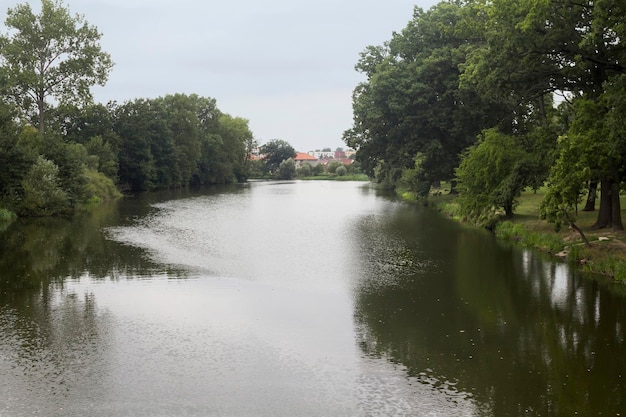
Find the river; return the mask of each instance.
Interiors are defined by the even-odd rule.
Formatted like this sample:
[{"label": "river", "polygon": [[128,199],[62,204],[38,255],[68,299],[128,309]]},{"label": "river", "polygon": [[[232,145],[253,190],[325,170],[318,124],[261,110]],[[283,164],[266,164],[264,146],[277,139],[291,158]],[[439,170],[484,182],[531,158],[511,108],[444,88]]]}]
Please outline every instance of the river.
[{"label": "river", "polygon": [[531,252],[496,241],[490,234],[461,226],[430,209],[407,205],[380,194],[362,182],[263,182],[197,191],[179,191],[137,195],[71,219],[39,219],[17,222],[0,232],[0,417],[11,416],[593,416],[626,416],[626,288],[591,278]]}]

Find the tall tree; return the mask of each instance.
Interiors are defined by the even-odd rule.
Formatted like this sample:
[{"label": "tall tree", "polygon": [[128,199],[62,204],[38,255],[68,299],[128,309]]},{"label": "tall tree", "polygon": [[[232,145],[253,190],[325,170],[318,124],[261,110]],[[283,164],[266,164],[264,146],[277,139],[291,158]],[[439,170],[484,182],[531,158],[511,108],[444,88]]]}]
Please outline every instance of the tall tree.
[{"label": "tall tree", "polygon": [[356,88],[353,97],[354,124],[352,129],[344,133],[344,139],[348,145],[357,149],[357,156],[368,176],[377,175],[379,181],[394,185],[401,178],[402,170],[414,168],[416,161],[420,161],[419,174],[420,190],[428,190],[435,181],[453,179],[460,153],[475,142],[476,135],[484,128],[493,126],[504,114],[506,107],[487,97],[478,95],[474,89],[460,85],[460,70],[475,42],[479,42],[482,35],[472,22],[477,18],[466,11],[462,2],[440,2],[425,13],[420,7],[415,9],[413,18],[400,33],[395,33],[390,41],[381,47],[367,47],[355,68],[367,76],[367,80]]},{"label": "tall tree", "polygon": [[249,167],[249,161],[252,150],[256,146],[253,134],[248,125],[248,120],[240,117],[233,117],[226,114],[219,117],[219,130],[224,146],[225,152],[232,167],[231,170],[235,175],[238,181],[243,181],[247,179]]},{"label": "tall tree", "polygon": [[99,43],[101,35],[95,27],[87,23],[82,15],[72,16],[67,8],[58,0],[42,0],[40,15],[34,14],[29,4],[21,4],[8,10],[5,26],[10,30],[8,34],[0,35],[0,63],[8,84],[9,94],[25,113],[35,112],[38,123],[40,136],[44,135],[47,99],[52,98],[62,103],[85,103],[93,100],[90,89],[94,84],[103,85],[106,81],[113,64],[109,54],[102,51]]},{"label": "tall tree", "polygon": [[296,151],[288,142],[278,139],[274,139],[265,144],[260,147],[260,151],[266,164],[266,171],[270,173],[274,173],[278,171],[280,164],[287,159],[296,157]]}]

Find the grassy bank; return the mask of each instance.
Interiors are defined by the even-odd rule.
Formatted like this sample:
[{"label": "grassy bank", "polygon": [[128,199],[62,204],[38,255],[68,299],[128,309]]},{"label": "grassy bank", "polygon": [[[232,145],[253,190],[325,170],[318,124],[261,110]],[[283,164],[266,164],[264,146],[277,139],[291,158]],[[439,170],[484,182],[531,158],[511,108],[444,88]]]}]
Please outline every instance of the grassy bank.
[{"label": "grassy bank", "polygon": [[[576,224],[581,228],[591,244],[586,246],[579,234],[566,228],[556,233],[553,225],[539,218],[539,207],[544,194],[541,189],[537,192],[529,191],[522,194],[513,219],[500,222],[495,229],[495,234],[500,238],[515,242],[520,245],[542,251],[569,262],[578,264],[585,270],[602,274],[615,280],[626,284],[626,232],[615,232],[606,229],[596,230],[590,229],[597,217],[597,211],[591,212],[579,212]],[[437,193],[429,197],[429,204],[434,206],[451,217],[461,220],[457,215],[457,206],[455,202],[455,196],[446,193],[442,189],[443,193]],[[626,220],[626,198],[622,197],[622,218]]]}]

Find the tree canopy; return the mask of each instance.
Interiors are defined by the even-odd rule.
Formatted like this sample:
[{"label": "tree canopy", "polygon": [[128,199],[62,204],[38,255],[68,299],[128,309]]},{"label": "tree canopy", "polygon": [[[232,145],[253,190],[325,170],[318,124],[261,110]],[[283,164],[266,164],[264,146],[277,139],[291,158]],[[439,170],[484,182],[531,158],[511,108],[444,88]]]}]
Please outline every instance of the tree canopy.
[{"label": "tree canopy", "polygon": [[0,66],[5,84],[5,92],[26,115],[36,114],[40,135],[43,136],[45,125],[45,112],[49,104],[46,99],[52,98],[62,103],[86,104],[92,100],[90,88],[94,85],[104,85],[113,64],[108,53],[102,51],[99,44],[101,34],[80,15],[72,16],[67,8],[58,0],[42,0],[40,14],[35,15],[28,3],[18,5],[8,10],[5,26],[10,30],[8,34],[0,35]]},{"label": "tree canopy", "polygon": [[[378,182],[394,187],[409,187],[417,195],[424,195],[441,180],[462,181],[460,202],[466,212],[484,220],[496,205],[510,217],[519,187],[539,187],[546,181],[552,191],[544,207],[545,213],[561,212],[563,203],[573,209],[584,193],[595,195],[595,182],[601,183],[600,207],[596,227],[622,228],[618,195],[624,180],[623,117],[616,116],[623,110],[626,48],[626,6],[620,0],[493,0],[442,1],[426,11],[417,7],[407,26],[381,46],[366,46],[355,68],[367,78],[355,88],[353,95],[353,127],[344,133],[344,141],[357,150],[356,159],[362,163],[365,172]],[[494,162],[481,156],[489,151],[496,160],[506,161],[506,169],[492,169],[488,184],[478,180],[486,168],[476,161],[482,160],[488,166]],[[510,156],[517,153],[528,163],[517,164]],[[557,216],[547,215],[550,220],[557,221]]]},{"label": "tree canopy", "polygon": [[278,172],[281,163],[286,160],[296,157],[296,151],[287,141],[279,139],[274,139],[261,146],[259,150],[265,163],[266,171],[271,174]]},{"label": "tree canopy", "polygon": [[112,66],[110,56],[99,47],[101,34],[81,16],[75,16],[58,0],[42,0],[41,13],[34,14],[29,4],[22,4],[8,10],[5,24],[9,31],[0,35],[0,163],[0,208],[24,216],[54,215],[70,212],[76,208],[119,196],[119,191],[139,191],[245,181],[250,171],[250,154],[257,145],[246,119],[226,114],[219,110],[215,99],[196,95],[174,94],[156,98],[130,100],[120,104],[113,102],[106,105],[93,103],[90,90],[93,85],[105,83]]},{"label": "tree canopy", "polygon": [[422,166],[420,181],[427,184],[424,190],[437,181],[454,179],[454,168],[458,166],[460,153],[475,142],[477,134],[485,127],[496,125],[507,114],[501,102],[478,94],[473,89],[464,87],[460,82],[460,66],[465,62],[473,44],[480,40],[481,34],[464,23],[467,13],[460,3],[442,3],[426,12],[416,7],[413,18],[400,33],[394,33],[390,41],[379,47],[367,46],[355,68],[367,77],[367,81],[362,83],[355,89],[353,98],[354,126],[343,134],[348,145],[358,150],[357,157],[366,172],[378,181],[394,185],[400,180],[402,170],[412,168],[419,153]]}]

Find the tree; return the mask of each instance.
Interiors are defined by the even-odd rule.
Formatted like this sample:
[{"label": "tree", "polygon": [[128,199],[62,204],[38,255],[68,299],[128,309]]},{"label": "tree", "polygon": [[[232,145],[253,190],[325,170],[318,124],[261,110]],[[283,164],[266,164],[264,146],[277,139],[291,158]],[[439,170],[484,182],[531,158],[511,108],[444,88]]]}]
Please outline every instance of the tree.
[{"label": "tree", "polygon": [[[24,138],[25,134],[20,135],[19,129],[18,125],[14,122],[15,114],[11,108],[0,102],[0,207],[4,207],[16,211],[18,203],[22,200],[23,194],[23,190],[22,181],[37,159],[37,152],[28,144],[29,140]],[[31,127],[28,127],[24,130],[29,131],[39,139],[35,129]]]},{"label": "tree", "polygon": [[601,178],[601,205],[596,222],[591,228],[611,227],[615,230],[623,230],[621,219],[620,191],[619,186],[626,177],[624,166],[626,159],[626,137],[623,132],[626,127],[623,115],[626,110],[626,74],[613,78],[607,83],[605,92],[596,100],[585,98],[578,98],[574,103],[575,116],[567,135],[563,136],[559,142],[559,156],[550,176],[550,188],[542,207],[543,216],[555,224],[557,228],[563,223],[567,223],[574,227],[576,209],[582,194],[588,186],[590,178]]},{"label": "tree", "polygon": [[326,171],[330,174],[335,174],[337,169],[343,166],[343,163],[339,161],[333,161],[327,164]]},{"label": "tree", "polygon": [[92,100],[90,89],[94,84],[103,85],[106,81],[113,64],[109,55],[101,50],[99,43],[101,35],[94,26],[89,25],[81,15],[71,16],[69,10],[58,0],[42,0],[42,6],[40,15],[34,14],[29,4],[21,4],[9,10],[4,24],[13,31],[6,35],[0,35],[0,54],[2,66],[8,86],[8,94],[27,115],[34,110],[38,123],[40,136],[44,134],[47,99],[53,98],[62,103],[86,103]]},{"label": "tree", "polygon": [[244,181],[249,177],[250,161],[250,156],[256,145],[253,134],[249,127],[249,120],[239,117],[233,117],[227,114],[225,114],[219,117],[219,130],[224,146],[224,150],[228,158],[229,164],[233,173],[238,181]]},{"label": "tree", "polygon": [[559,231],[563,225],[568,225],[578,232],[583,240],[588,243],[586,236],[576,224],[577,207],[581,200],[589,175],[589,169],[582,154],[586,153],[580,145],[579,137],[572,140],[572,136],[564,136],[559,139],[559,156],[551,170],[550,176],[548,180],[548,190],[540,205],[540,216],[555,225],[555,229]]},{"label": "tree", "polygon": [[516,200],[528,183],[528,179],[533,177],[526,172],[533,168],[531,159],[514,137],[500,133],[496,130],[492,129],[484,132],[480,141],[477,145],[469,149],[456,172],[459,192],[458,200],[462,214],[479,223],[487,225],[493,221],[497,210],[503,209],[507,218],[512,217]]},{"label": "tree", "polygon": [[413,18],[400,33],[395,33],[390,41],[380,47],[367,47],[355,68],[367,76],[367,81],[358,85],[353,94],[354,127],[343,134],[347,145],[357,150],[356,159],[361,162],[364,171],[378,182],[395,186],[401,179],[403,170],[415,168],[415,157],[420,154],[421,164],[419,191],[429,190],[431,184],[443,180],[453,180],[461,152],[475,142],[477,134],[483,129],[494,126],[506,114],[507,106],[489,96],[481,96],[470,86],[460,84],[460,69],[475,43],[481,40],[482,32],[472,24],[476,17],[466,11],[460,2],[441,2],[426,12],[415,7]]},{"label": "tree", "polygon": [[296,168],[295,161],[291,158],[282,161],[279,165],[278,178],[282,180],[290,180],[295,176],[296,172]]},{"label": "tree", "polygon": [[[466,79],[474,82],[481,91],[500,96],[512,97],[523,107],[534,106],[546,109],[542,100],[548,93],[560,91],[574,101],[581,98],[586,101],[585,110],[576,111],[574,119],[581,117],[585,120],[570,132],[570,139],[582,143],[605,142],[605,136],[595,134],[603,131],[593,119],[603,122],[609,110],[600,103],[612,79],[625,73],[626,46],[624,17],[626,13],[624,2],[620,0],[519,0],[514,2],[507,0],[495,0],[483,3],[482,13],[488,17],[485,26],[485,44],[473,53],[464,69]],[[586,181],[600,181],[601,188],[600,208],[595,227],[606,227],[621,228],[620,212],[611,208],[619,204],[618,190],[620,186],[618,159],[605,151],[613,151],[611,144],[607,146],[589,148],[588,152],[601,152],[589,158],[580,152],[579,156],[594,164]],[[585,114],[588,110],[596,116],[590,118]],[[582,142],[581,135],[589,137]],[[564,183],[556,180],[555,185]]]},{"label": "tree", "polygon": [[278,170],[280,163],[287,159],[296,157],[296,151],[288,142],[278,139],[274,139],[265,144],[260,147],[260,151],[266,164],[266,172],[274,173]]}]

